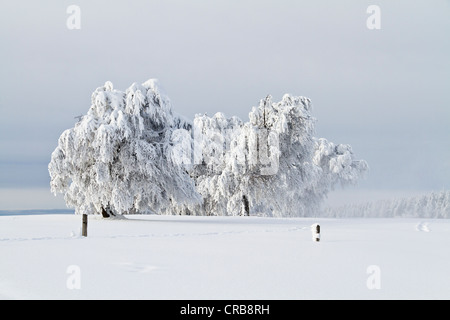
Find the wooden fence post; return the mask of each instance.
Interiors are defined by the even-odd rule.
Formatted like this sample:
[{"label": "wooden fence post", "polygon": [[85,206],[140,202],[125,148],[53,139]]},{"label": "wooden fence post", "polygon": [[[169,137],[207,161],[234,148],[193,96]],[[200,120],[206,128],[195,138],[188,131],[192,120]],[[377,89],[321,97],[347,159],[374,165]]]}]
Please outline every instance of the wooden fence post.
[{"label": "wooden fence post", "polygon": [[83,214],[82,217],[82,235],[83,237],[87,237],[87,232],[88,218],[87,214]]}]

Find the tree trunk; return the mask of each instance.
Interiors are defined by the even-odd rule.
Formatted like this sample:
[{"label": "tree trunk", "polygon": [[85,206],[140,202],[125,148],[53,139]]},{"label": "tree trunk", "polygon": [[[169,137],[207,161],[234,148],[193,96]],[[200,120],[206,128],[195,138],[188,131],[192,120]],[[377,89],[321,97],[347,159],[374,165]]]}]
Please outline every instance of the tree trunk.
[{"label": "tree trunk", "polygon": [[110,216],[102,206],[101,211],[102,209],[101,213],[104,219],[105,218],[109,218]]},{"label": "tree trunk", "polygon": [[245,216],[249,216],[249,203],[248,198],[244,195],[243,194],[242,201],[243,201],[244,213]]},{"label": "tree trunk", "polygon": [[106,206],[106,210],[103,206],[101,209],[102,210],[101,213],[103,217],[104,218],[108,218],[112,216],[116,216],[115,215],[109,208],[109,205],[107,208]]}]

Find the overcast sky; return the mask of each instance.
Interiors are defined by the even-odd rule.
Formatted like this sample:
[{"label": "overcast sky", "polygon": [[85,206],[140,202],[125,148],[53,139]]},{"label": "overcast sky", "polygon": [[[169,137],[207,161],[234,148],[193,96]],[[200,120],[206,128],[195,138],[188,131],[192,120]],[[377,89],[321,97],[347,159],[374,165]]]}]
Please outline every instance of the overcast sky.
[{"label": "overcast sky", "polygon": [[[367,179],[358,186],[362,189],[392,191],[404,190],[419,191],[450,189],[450,0],[420,1],[287,1],[228,0],[224,1],[19,1],[2,1],[0,8],[0,209],[11,206],[6,204],[11,189],[49,188],[48,163],[62,131],[74,126],[76,116],[86,113],[90,106],[90,97],[95,88],[110,80],[116,89],[124,90],[134,82],[142,83],[150,78],[158,78],[172,101],[174,110],[192,119],[196,113],[213,114],[218,111],[247,120],[249,110],[270,93],[278,102],[284,93],[310,97],[313,103],[313,114],[317,119],[317,135],[337,143],[347,143],[352,146],[357,158],[367,160],[371,169]],[[370,15],[366,10],[373,3],[381,9],[381,30],[368,30],[366,22]],[[79,30],[69,30],[66,25],[69,15],[65,9],[75,3],[81,10]]]}]

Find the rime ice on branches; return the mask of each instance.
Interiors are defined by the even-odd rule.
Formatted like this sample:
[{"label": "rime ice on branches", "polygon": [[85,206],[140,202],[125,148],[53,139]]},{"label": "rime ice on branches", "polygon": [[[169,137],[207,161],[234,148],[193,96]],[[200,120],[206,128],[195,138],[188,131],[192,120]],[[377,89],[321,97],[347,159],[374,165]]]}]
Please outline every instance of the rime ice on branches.
[{"label": "rime ice on branches", "polygon": [[249,115],[249,121],[245,122],[236,117],[227,118],[222,112],[210,117],[198,114],[192,123],[173,112],[169,98],[163,93],[156,80],[150,80],[141,85],[134,84],[124,92],[113,89],[113,85],[109,82],[94,91],[90,109],[73,128],[65,131],[60,138],[49,165],[52,192],[65,194],[66,205],[75,208],[77,213],[110,215],[140,213],[208,215],[237,215],[304,216],[314,214],[325,196],[337,184],[343,185],[357,182],[368,169],[367,162],[355,159],[350,145],[336,145],[324,139],[314,137],[315,120],[311,114],[311,102],[308,98],[285,95],[280,102],[273,103],[271,95],[261,100],[258,107],[253,107]]},{"label": "rime ice on branches", "polygon": [[96,89],[92,95],[92,104],[87,114],[72,128],[62,133],[49,165],[52,193],[64,193],[67,206],[76,208],[76,213],[114,215],[121,214],[157,212],[164,213],[173,205],[198,203],[201,199],[195,188],[192,180],[184,168],[174,163],[169,155],[172,147],[172,132],[188,125],[184,120],[173,112],[170,101],[160,88],[156,80],[149,80],[141,85],[133,84],[124,92],[115,90],[110,82]]}]

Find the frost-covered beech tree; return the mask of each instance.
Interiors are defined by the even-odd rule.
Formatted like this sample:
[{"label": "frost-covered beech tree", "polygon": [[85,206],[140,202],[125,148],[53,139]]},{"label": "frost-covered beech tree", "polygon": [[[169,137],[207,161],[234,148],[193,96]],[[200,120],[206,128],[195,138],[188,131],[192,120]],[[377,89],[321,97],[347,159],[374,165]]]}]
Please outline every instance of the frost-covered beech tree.
[{"label": "frost-covered beech tree", "polygon": [[76,213],[93,214],[100,213],[104,216],[135,213],[169,213],[172,206],[191,205],[199,202],[201,198],[195,189],[193,181],[184,168],[174,161],[174,141],[180,134],[180,130],[187,132],[191,125],[173,112],[169,98],[162,92],[156,80],[150,80],[140,85],[134,84],[124,92],[115,90],[110,82],[96,89],[92,95],[92,104],[87,114],[71,129],[64,131],[59,140],[58,145],[52,155],[49,170],[51,181],[51,189],[54,194],[63,193],[67,205],[76,209]]},{"label": "frost-covered beech tree", "polygon": [[53,193],[63,193],[68,206],[76,208],[76,213],[102,213],[105,217],[112,214],[145,213],[211,215],[244,215],[257,214],[275,216],[304,216],[316,211],[323,198],[337,184],[355,183],[368,168],[366,161],[356,161],[349,145],[336,145],[323,139],[313,137],[315,120],[311,115],[311,102],[308,98],[285,95],[280,102],[274,103],[269,95],[256,107],[252,107],[247,123],[235,117],[227,118],[220,112],[212,117],[197,115],[192,124],[173,112],[168,97],[162,93],[155,80],[150,80],[141,85],[134,84],[124,92],[114,90],[110,82],[99,88],[92,94],[92,105],[87,114],[71,129],[65,131],[60,138],[49,165]]},{"label": "frost-covered beech tree", "polygon": [[310,115],[311,103],[308,98],[285,95],[279,103],[273,103],[270,96],[260,102],[259,106],[253,108],[249,115],[249,121],[245,123],[234,117],[227,120],[221,112],[211,117],[197,115],[194,121],[195,142],[200,144],[203,162],[194,164],[190,174],[196,181],[197,190],[203,197],[203,214],[214,215],[241,215],[258,214],[274,216],[305,216],[318,209],[319,204],[329,191],[338,183],[343,185],[356,182],[368,168],[367,162],[354,160],[352,149],[347,145],[336,145],[326,140],[313,137],[315,119]]}]

